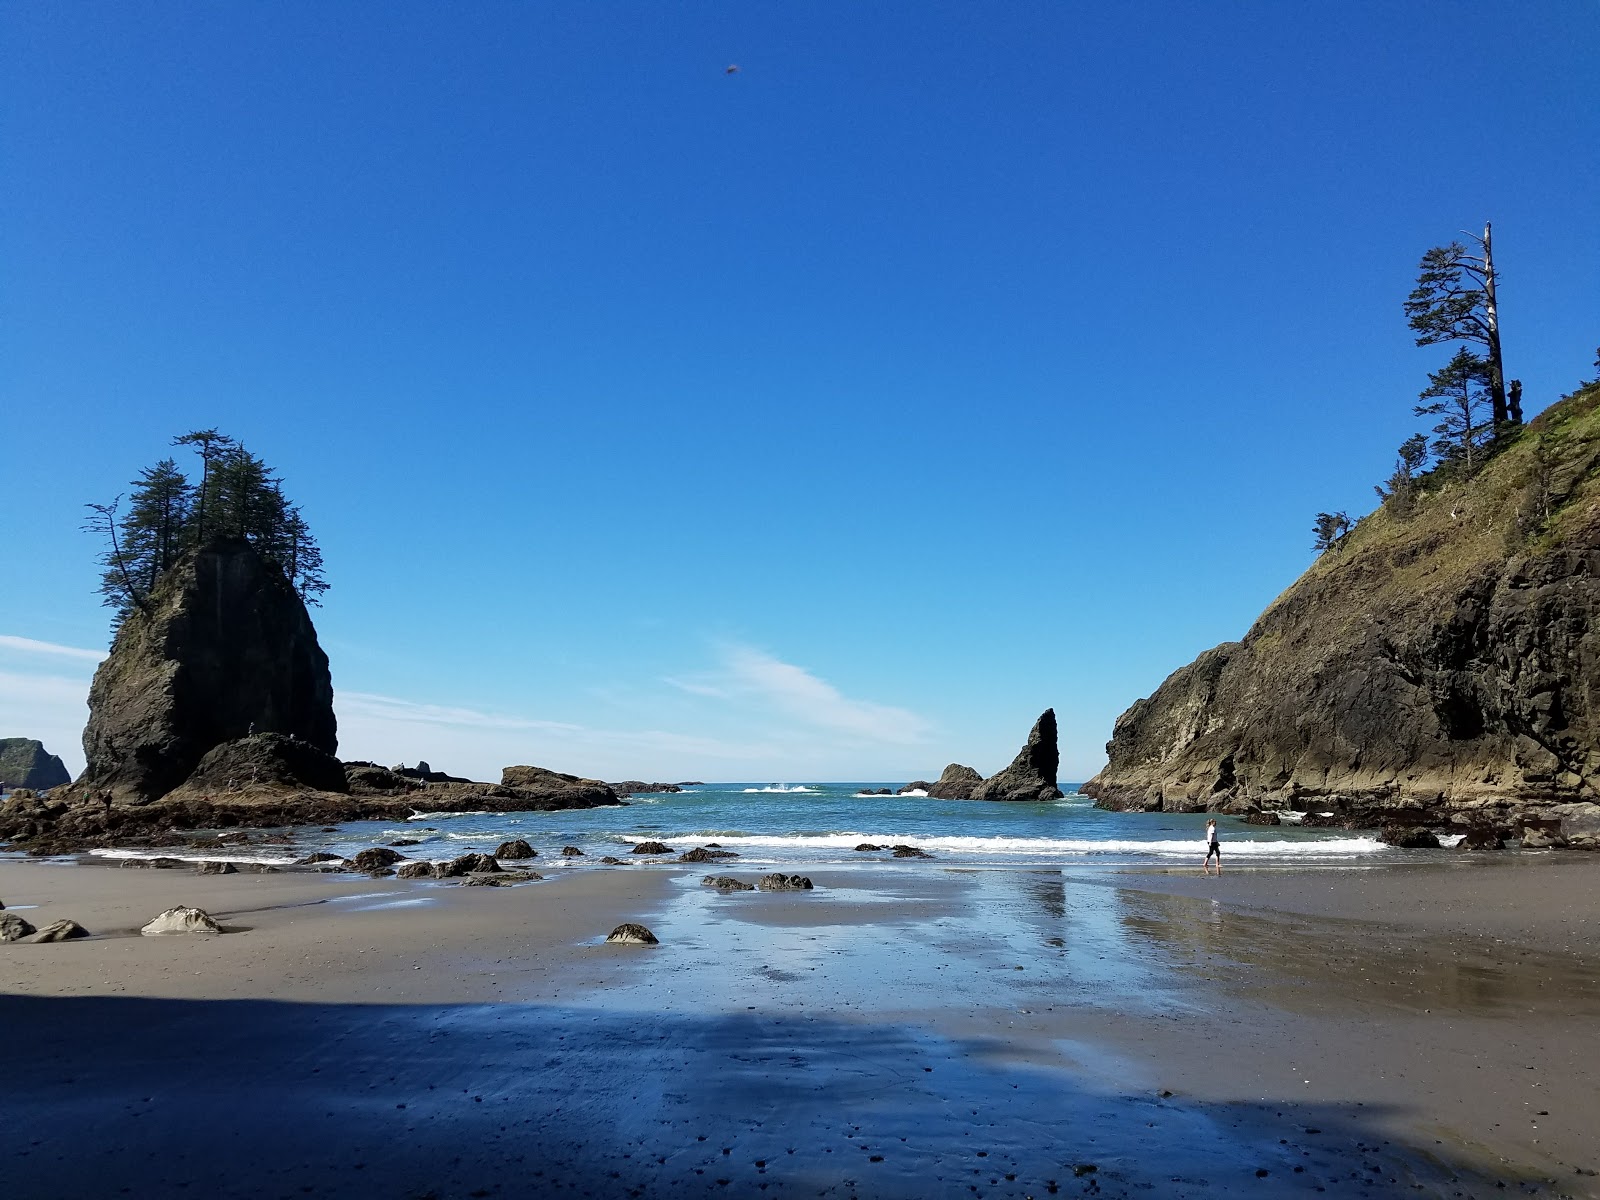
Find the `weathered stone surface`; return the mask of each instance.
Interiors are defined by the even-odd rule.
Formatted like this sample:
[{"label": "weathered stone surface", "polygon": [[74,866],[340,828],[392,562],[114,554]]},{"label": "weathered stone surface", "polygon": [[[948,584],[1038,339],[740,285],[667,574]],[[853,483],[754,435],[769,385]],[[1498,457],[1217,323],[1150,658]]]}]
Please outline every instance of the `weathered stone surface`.
[{"label": "weathered stone surface", "polygon": [[348,869],[354,869],[354,864],[350,859],[332,852],[315,852],[297,861],[297,865],[305,865],[338,864]]},{"label": "weathered stone surface", "polygon": [[685,863],[702,863],[725,859],[739,858],[737,853],[725,850],[706,848],[694,848],[680,855],[677,861]]},{"label": "weathered stone surface", "polygon": [[813,890],[813,884],[810,878],[795,874],[773,873],[760,878],[757,887],[763,891],[782,891]]},{"label": "weathered stone surface", "polygon": [[237,873],[237,868],[232,862],[216,860],[201,861],[196,867],[196,873],[202,875],[221,875]]},{"label": "weathered stone surface", "polygon": [[398,795],[420,790],[421,784],[416,780],[399,775],[388,768],[374,763],[361,761],[347,761],[343,765],[348,791],[355,795]]},{"label": "weathered stone surface", "polygon": [[463,886],[479,887],[483,886],[498,887],[512,886],[528,882],[542,880],[543,876],[537,872],[519,870],[492,874],[472,874],[462,880]]},{"label": "weathered stone surface", "polygon": [[348,786],[345,768],[335,757],[302,740],[277,733],[259,733],[215,746],[205,754],[182,785],[182,792],[215,798],[242,791],[258,792],[265,788],[292,790],[308,788],[328,792],[343,792]]},{"label": "weathered stone surface", "polygon": [[630,852],[634,854],[645,855],[656,855],[673,853],[672,848],[662,843],[655,841],[645,841],[635,845]]},{"label": "weathered stone surface", "polygon": [[577,846],[568,845],[562,847],[561,854],[565,857],[575,857],[584,856],[584,852]]},{"label": "weathered stone surface", "polygon": [[974,769],[961,764],[951,763],[945,768],[936,782],[927,789],[929,798],[963,800],[971,799],[977,786],[983,782],[983,777]]},{"label": "weathered stone surface", "polygon": [[358,852],[351,861],[357,871],[374,872],[389,867],[402,860],[403,856],[396,851],[387,847],[373,847]]},{"label": "weathered stone surface", "polygon": [[1496,850],[1504,849],[1504,840],[1495,828],[1486,825],[1469,827],[1456,849],[1467,851]]},{"label": "weathered stone surface", "polygon": [[20,738],[0,738],[0,786],[7,788],[25,788],[42,791],[70,782],[70,776],[60,758],[47,752],[39,740]]},{"label": "weathered stone surface", "polygon": [[463,876],[470,874],[491,874],[503,870],[493,856],[478,853],[467,853],[435,867],[435,875],[440,878],[447,878]]},{"label": "weathered stone surface", "polygon": [[1428,830],[1412,826],[1390,825],[1384,827],[1379,834],[1378,840],[1398,848],[1414,849],[1421,848],[1440,848],[1439,838]]},{"label": "weathered stone surface", "polygon": [[[1390,823],[1493,827],[1505,833],[1533,826],[1545,840],[1594,845],[1579,832],[1579,809],[1600,799],[1600,389],[1591,386],[1545,411],[1469,481],[1428,488],[1404,515],[1383,506],[1319,559],[1262,614],[1242,640],[1218,646],[1172,674],[1152,696],[1134,703],[1117,721],[1105,769],[1082,789],[1107,809],[1241,811],[1249,807],[1334,811],[1339,824],[1369,829]],[[1534,475],[1547,479],[1536,512],[1527,506]]]},{"label": "weathered stone surface", "polygon": [[110,654],[97,671],[89,695],[90,718],[83,737],[87,768],[81,783],[92,789],[109,789],[120,802],[144,803],[160,797],[184,782],[210,749],[260,731],[293,736],[329,756],[338,751],[331,676],[306,608],[279,568],[265,560],[243,539],[217,539],[188,556],[168,572],[149,597],[147,611],[134,611],[121,625]]},{"label": "weathered stone surface", "polygon": [[223,932],[219,924],[205,911],[197,908],[182,906],[177,906],[162,912],[141,928],[140,933],[149,936],[175,934],[219,934]]},{"label": "weathered stone surface", "polygon": [[16,942],[31,936],[37,932],[35,927],[22,917],[14,913],[7,912],[0,915],[0,943]]},{"label": "weathered stone surface", "polygon": [[935,857],[921,848],[907,844],[897,844],[892,847],[892,856],[896,858],[914,858],[927,859]]},{"label": "weathered stone surface", "polygon": [[1011,764],[973,789],[971,798],[977,800],[1024,802],[1057,800],[1063,795],[1056,781],[1059,762],[1056,719],[1053,709],[1047,709],[1037,719],[1023,747]]},{"label": "weathered stone surface", "polygon": [[61,942],[90,936],[89,931],[71,919],[61,919],[53,922],[39,930],[28,939],[32,943],[40,943]]},{"label": "weathered stone surface", "polygon": [[734,891],[755,891],[755,885],[741,881],[733,877],[708,875],[702,878],[702,885],[714,887],[723,892]]},{"label": "weathered stone surface", "polygon": [[536,766],[519,765],[502,768],[502,786],[525,788],[553,788],[577,786],[592,786],[610,788],[603,782]]},{"label": "weathered stone surface", "polygon": [[643,945],[654,945],[659,944],[656,936],[646,927],[640,924],[629,922],[618,926],[605,938],[608,943]]},{"label": "weathered stone surface", "polygon": [[537,857],[537,852],[525,839],[517,839],[501,843],[492,854],[496,859],[519,860]]},{"label": "weathered stone surface", "polygon": [[895,794],[900,795],[905,795],[920,792],[925,793],[929,792],[933,785],[924,780],[915,780],[898,789]]},{"label": "weathered stone surface", "polygon": [[398,866],[396,873],[399,878],[405,879],[432,878],[436,874],[432,863],[422,861],[411,861]]},{"label": "weathered stone surface", "polygon": [[1283,824],[1279,814],[1272,812],[1253,811],[1246,814],[1242,819],[1245,824],[1265,826],[1277,826]]}]

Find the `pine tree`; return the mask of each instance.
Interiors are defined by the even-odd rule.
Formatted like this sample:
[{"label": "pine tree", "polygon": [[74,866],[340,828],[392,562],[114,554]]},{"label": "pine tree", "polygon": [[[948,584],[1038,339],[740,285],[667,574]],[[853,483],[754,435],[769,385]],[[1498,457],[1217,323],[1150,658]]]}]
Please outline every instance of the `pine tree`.
[{"label": "pine tree", "polygon": [[1420,263],[1418,282],[1403,306],[1418,347],[1459,340],[1481,345],[1494,427],[1522,422],[1519,386],[1513,408],[1508,398],[1501,347],[1497,293],[1498,281],[1493,261],[1491,225],[1486,223],[1481,238],[1471,234],[1482,254],[1474,255],[1458,241],[1426,251]]},{"label": "pine tree", "polygon": [[1404,516],[1410,513],[1417,486],[1417,477],[1425,467],[1428,457],[1428,445],[1426,436],[1420,433],[1411,436],[1398,447],[1396,467],[1385,485],[1375,485],[1375,491],[1380,499],[1398,515]]},{"label": "pine tree", "polygon": [[1493,435],[1493,429],[1484,410],[1490,405],[1491,375],[1486,361],[1463,346],[1443,369],[1429,374],[1430,385],[1418,398],[1432,403],[1417,405],[1413,411],[1419,416],[1441,416],[1441,422],[1432,428],[1437,437],[1432,448],[1442,462],[1462,465],[1469,473],[1481,455],[1482,444]]},{"label": "pine tree", "polygon": [[1317,513],[1314,524],[1314,533],[1315,539],[1313,548],[1319,552],[1324,552],[1337,546],[1348,533],[1352,525],[1346,513],[1342,511],[1337,513]]}]

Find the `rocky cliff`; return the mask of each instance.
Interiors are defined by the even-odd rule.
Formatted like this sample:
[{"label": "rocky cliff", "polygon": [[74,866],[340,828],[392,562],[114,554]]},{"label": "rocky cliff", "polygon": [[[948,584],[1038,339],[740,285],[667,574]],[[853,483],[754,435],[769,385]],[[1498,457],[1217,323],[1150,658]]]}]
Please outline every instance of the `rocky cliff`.
[{"label": "rocky cliff", "polygon": [[123,621],[110,654],[96,673],[89,695],[90,718],[84,734],[86,788],[111,791],[118,801],[140,803],[159,798],[185,781],[207,753],[219,745],[257,733],[276,733],[302,741],[328,756],[338,749],[329,667],[304,604],[278,568],[262,559],[243,538],[213,541],[172,568],[151,593],[146,611],[136,610]]},{"label": "rocky cliff", "polygon": [[1024,746],[1010,765],[974,788],[972,798],[976,800],[1005,801],[1048,801],[1060,799],[1063,794],[1056,783],[1059,761],[1057,723],[1053,709],[1046,709],[1032,727]]},{"label": "rocky cliff", "polygon": [[70,776],[60,758],[47,753],[42,743],[36,739],[6,738],[0,740],[0,786],[44,790],[69,782]]},{"label": "rocky cliff", "polygon": [[1433,824],[1491,827],[1530,845],[1600,846],[1600,491],[1600,386],[1589,386],[1546,411],[1472,479],[1450,481],[1437,472],[1406,504],[1388,503],[1362,521],[1267,609],[1241,641],[1221,644],[1171,675],[1151,697],[1136,702],[1116,722],[1106,769],[1082,788],[1104,808],[1245,811],[1253,808],[1315,810],[1344,825]]}]

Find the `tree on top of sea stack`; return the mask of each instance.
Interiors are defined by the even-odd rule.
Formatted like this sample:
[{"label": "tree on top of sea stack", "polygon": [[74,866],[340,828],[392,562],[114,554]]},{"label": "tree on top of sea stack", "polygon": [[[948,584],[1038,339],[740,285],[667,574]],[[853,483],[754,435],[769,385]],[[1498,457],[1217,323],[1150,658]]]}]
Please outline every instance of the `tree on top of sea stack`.
[{"label": "tree on top of sea stack", "polygon": [[1044,711],[1034,725],[1023,748],[1008,767],[978,785],[972,792],[972,799],[1004,801],[1047,801],[1063,798],[1057,779],[1059,761],[1056,717],[1052,708]]},{"label": "tree on top of sea stack", "polygon": [[182,785],[209,750],[254,734],[280,734],[332,756],[338,748],[331,676],[305,604],[325,590],[320,551],[269,467],[231,440],[209,429],[177,440],[202,447],[202,480],[192,485],[170,458],[140,475],[126,518],[117,520],[117,505],[91,505],[97,515],[90,527],[108,536],[101,593],[118,614],[112,651],[97,671],[89,695],[90,718],[84,733],[85,785],[135,803],[151,801]]},{"label": "tree on top of sea stack", "polygon": [[274,471],[232,438],[208,428],[173,438],[174,445],[195,447],[202,463],[199,483],[192,483],[170,456],[142,472],[133,482],[127,511],[120,515],[121,495],[109,504],[89,504],[92,514],[85,528],[106,537],[107,547],[101,556],[103,602],[116,610],[117,625],[133,610],[148,612],[148,599],[161,579],[184,555],[220,538],[245,539],[262,558],[280,569],[302,601],[316,605],[326,589],[321,552],[297,505],[290,504]]}]

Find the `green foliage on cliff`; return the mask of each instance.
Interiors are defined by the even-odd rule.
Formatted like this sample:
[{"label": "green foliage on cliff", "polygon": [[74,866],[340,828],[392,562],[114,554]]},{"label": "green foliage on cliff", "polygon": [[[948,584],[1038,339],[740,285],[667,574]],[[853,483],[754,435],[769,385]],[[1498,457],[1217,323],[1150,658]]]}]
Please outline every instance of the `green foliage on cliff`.
[{"label": "green foliage on cliff", "polygon": [[118,624],[131,610],[144,609],[158,581],[186,554],[219,537],[243,537],[263,558],[279,567],[304,601],[315,604],[326,589],[321,552],[298,507],[288,501],[272,468],[228,436],[210,428],[175,437],[172,444],[194,448],[200,461],[200,479],[193,482],[169,456],[133,479],[127,509],[122,511],[120,494],[111,504],[88,504],[93,514],[85,527],[105,537],[107,546],[100,558],[102,576],[99,590],[105,604],[116,610]]}]

